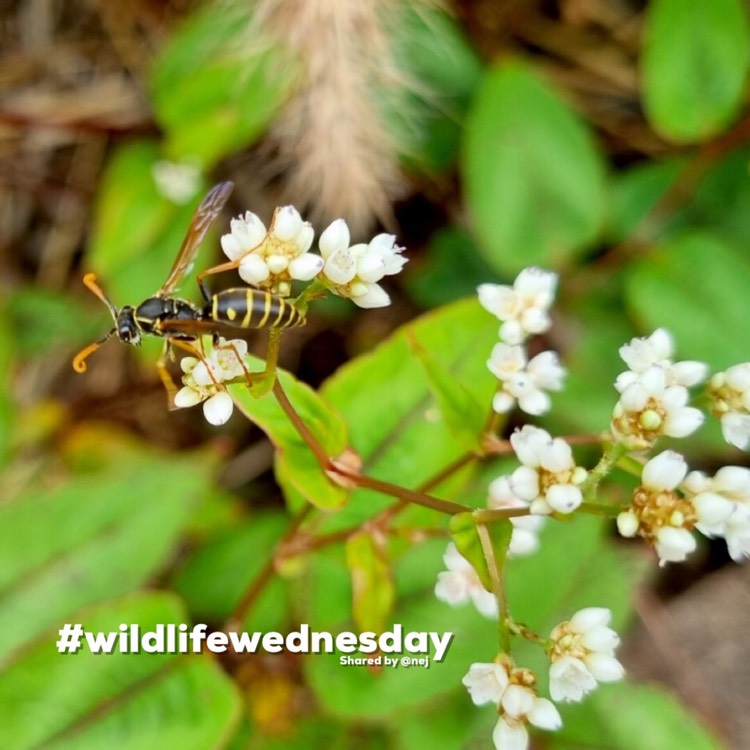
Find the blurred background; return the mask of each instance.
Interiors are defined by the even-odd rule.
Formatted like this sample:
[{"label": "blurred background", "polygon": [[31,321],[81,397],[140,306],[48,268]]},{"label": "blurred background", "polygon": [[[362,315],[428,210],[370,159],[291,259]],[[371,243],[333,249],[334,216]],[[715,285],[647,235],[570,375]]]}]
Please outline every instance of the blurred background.
[{"label": "blurred background", "polygon": [[[396,234],[410,261],[402,275],[385,280],[393,305],[363,312],[340,298],[317,302],[308,325],[285,336],[280,364],[334,401],[350,383],[336,372],[416,317],[473,295],[479,282],[509,283],[527,265],[541,265],[562,275],[555,325],[545,344],[559,350],[571,376],[544,425],[557,434],[599,432],[609,423],[621,343],[663,325],[675,335],[679,359],[707,360],[714,371],[750,359],[747,319],[750,284],[750,118],[747,111],[748,9],[741,0],[686,5],[678,0],[517,0],[316,2],[143,0],[130,3],[25,1],[0,3],[0,744],[4,749],[55,748],[435,747],[489,747],[492,719],[473,708],[458,683],[469,662],[492,656],[469,652],[447,672],[427,672],[413,683],[282,658],[183,659],[58,657],[52,648],[58,622],[88,620],[108,630],[123,622],[203,621],[220,628],[269,556],[299,498],[285,486],[263,431],[238,417],[219,430],[206,424],[199,409],[170,411],[155,366],[159,341],[134,350],[112,341],[92,356],[85,376],[71,370],[72,355],[112,327],[108,311],[80,282],[92,270],[116,305],[138,304],[162,286],[200,197],[216,182],[232,179],[236,188],[197,262],[205,268],[222,260],[217,240],[231,217],[250,209],[268,223],[276,206],[294,204],[319,232],[334,218],[345,217],[357,242],[384,231]],[[619,624],[631,623],[623,658],[634,680],[666,686],[652,692],[613,692],[585,713],[564,715],[568,734],[545,738],[545,747],[748,747],[750,739],[747,569],[730,563],[723,544],[705,543],[689,563],[657,571],[644,551],[618,548],[585,527],[593,545],[575,575],[598,576],[593,589],[616,598]],[[304,571],[291,567],[269,586],[245,627],[289,629],[296,622],[343,623],[350,603],[346,565],[332,553]],[[445,630],[488,628],[477,616],[428,603],[446,540],[430,539],[394,574],[404,606],[425,609]],[[748,463],[746,455],[725,445],[716,424],[707,424],[685,450],[694,469]],[[517,573],[518,599],[543,597],[544,579],[570,552],[552,530],[548,544],[559,555]],[[484,486],[500,469],[494,464],[442,494],[483,502]],[[476,341],[491,341],[495,324],[477,315]],[[188,278],[180,293],[198,301],[197,286]],[[250,348],[262,357],[266,338],[259,333]],[[461,338],[447,326],[445,347]]]}]

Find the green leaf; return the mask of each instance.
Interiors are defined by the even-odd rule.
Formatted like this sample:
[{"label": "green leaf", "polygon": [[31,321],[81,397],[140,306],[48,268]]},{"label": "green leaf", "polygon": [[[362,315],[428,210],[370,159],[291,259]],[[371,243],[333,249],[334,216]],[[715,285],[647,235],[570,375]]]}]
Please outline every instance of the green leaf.
[{"label": "green leaf", "polygon": [[450,373],[438,359],[434,356],[414,338],[410,342],[413,352],[425,371],[430,389],[436,399],[446,426],[456,439],[467,452],[477,449],[480,445],[487,419],[487,409],[480,404],[471,392]]},{"label": "green leaf", "polygon": [[426,6],[414,7],[405,3],[399,13],[383,14],[386,21],[392,20],[389,26],[389,40],[402,80],[392,88],[383,92],[386,116],[391,126],[391,133],[407,167],[422,172],[442,171],[448,167],[457,154],[463,122],[470,98],[481,74],[481,62],[456,22],[442,10]]},{"label": "green leaf", "polygon": [[[173,578],[172,584],[176,592],[183,596],[191,613],[197,621],[221,622],[227,619],[238,604],[241,597],[272,555],[276,545],[290,521],[280,513],[260,513],[203,545],[187,556]],[[286,583],[275,575],[264,589],[248,619],[243,625],[247,629],[262,631],[279,630],[284,626],[288,604]]]},{"label": "green leaf", "polygon": [[[493,591],[492,578],[484,552],[476,522],[472,514],[467,512],[452,516],[450,522],[451,535],[456,547],[462,556],[471,563],[485,589],[489,592]],[[510,520],[494,522],[486,525],[491,541],[498,574],[502,577],[513,527]]]},{"label": "green leaf", "polygon": [[[320,508],[329,509],[341,507],[348,501],[348,491],[330,481],[313,454],[285,413],[272,393],[259,398],[252,397],[245,384],[230,386],[229,390],[238,408],[265,431],[278,451],[276,460],[280,475],[310,502]],[[345,422],[333,407],[313,390],[284,371],[279,371],[278,377],[289,399],[296,411],[323,448],[329,457],[338,457],[347,446],[347,427]],[[255,367],[260,371],[263,366],[262,360],[254,359]]]},{"label": "green leaf", "polygon": [[347,538],[346,549],[347,564],[351,575],[353,604],[352,609],[353,618],[359,632],[372,632],[379,633],[384,630],[394,602],[395,594],[385,539],[380,539],[369,533],[360,533]]},{"label": "green leaf", "polygon": [[563,728],[558,732],[545,736],[550,748],[568,749],[572,747],[606,747],[615,750],[632,750],[635,746],[641,750],[660,750],[671,747],[687,750],[719,750],[726,745],[696,720],[695,713],[679,703],[676,698],[659,687],[624,683],[602,686],[581,704],[568,704],[562,708]]},{"label": "green leaf", "polygon": [[488,263],[501,274],[511,275],[530,265],[558,268],[568,265],[596,240],[603,219],[604,203],[604,168],[601,156],[584,124],[545,83],[518,61],[490,67],[478,91],[467,124],[463,171],[467,193],[467,200],[481,248]]},{"label": "green leaf", "polygon": [[649,239],[661,238],[668,232],[673,230],[675,225],[686,223],[673,213],[667,216],[649,216],[654,208],[667,192],[686,167],[687,159],[679,158],[661,162],[648,162],[631,167],[613,177],[611,202],[607,224],[607,238],[613,243],[618,243],[630,237],[634,230],[645,231]]},{"label": "green leaf", "polygon": [[[486,368],[486,360],[497,338],[496,319],[483,310],[475,298],[462,301],[423,316],[403,327],[372,351],[348,363],[323,385],[322,396],[337,409],[350,427],[350,445],[363,460],[364,471],[370,475],[411,489],[415,488],[464,454],[463,448],[442,419],[423,368],[411,351],[410,340],[416,339],[456,381],[464,385],[475,401],[490,405],[497,381]],[[354,492],[347,508],[325,520],[325,526],[330,530],[357,523],[375,514],[393,501],[379,493],[360,489]],[[415,509],[398,517],[405,523],[414,523],[417,518],[435,524],[435,512]]]},{"label": "green leaf", "polygon": [[694,232],[684,234],[667,242],[634,264],[627,278],[626,295],[633,316],[647,333],[660,326],[666,327],[675,337],[680,359],[698,359],[708,362],[714,369],[723,368],[748,359],[743,339],[737,337],[739,333],[747,330],[747,281],[750,277],[750,259],[734,247],[709,234]]},{"label": "green leaf", "polygon": [[254,142],[263,132],[288,95],[300,69],[290,56],[261,36],[259,28],[253,22],[251,8],[242,3],[209,5],[194,14],[172,38],[159,57],[152,71],[151,88],[157,119],[166,133],[166,154],[173,159],[195,158],[207,169],[225,156]]},{"label": "green leaf", "polygon": [[132,590],[148,580],[168,559],[195,503],[207,485],[210,463],[194,456],[158,458],[128,454],[121,466],[109,473],[72,479],[54,488],[34,487],[0,508],[0,655],[7,655],[79,607]]},{"label": "green leaf", "polygon": [[[92,654],[85,647],[75,654],[59,654],[54,646],[59,634],[55,631],[46,634],[24,652],[21,658],[0,672],[0,743],[4,750],[31,750],[42,746],[51,750],[100,750],[105,747],[123,750],[214,750],[229,736],[238,717],[239,701],[232,684],[212,658],[200,655],[178,656],[173,654],[133,653]],[[120,624],[139,624],[141,633],[155,632],[156,625],[185,622],[184,610],[172,596],[152,593],[136,595],[75,613],[67,619],[82,624],[88,632],[119,633]]]},{"label": "green leaf", "polygon": [[649,5],[643,54],[644,88],[646,111],[652,125],[663,136],[677,142],[702,141],[720,132],[733,118],[741,106],[750,53],[750,36],[745,8],[741,0],[716,0],[686,3],[681,0],[655,0]]},{"label": "green leaf", "polygon": [[88,252],[87,266],[100,274],[102,285],[116,304],[137,304],[155,293],[165,280],[180,247],[201,196],[197,195],[190,204],[176,206],[159,193],[152,175],[153,164],[160,156],[157,144],[146,141],[137,141],[120,147],[110,161],[98,194],[93,233]]}]

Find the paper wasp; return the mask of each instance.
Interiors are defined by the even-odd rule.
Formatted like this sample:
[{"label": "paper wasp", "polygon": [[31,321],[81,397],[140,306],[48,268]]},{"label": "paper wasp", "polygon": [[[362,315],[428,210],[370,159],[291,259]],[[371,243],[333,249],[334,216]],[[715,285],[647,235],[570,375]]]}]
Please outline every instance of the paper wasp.
[{"label": "paper wasp", "polygon": [[191,268],[200,245],[210,227],[222,210],[233,188],[233,182],[222,182],[211,189],[195,211],[183,242],[165,282],[155,294],[137,306],[126,305],[118,309],[99,286],[93,273],[86,274],[82,282],[108,307],[115,325],[103,338],[87,346],[73,358],[73,368],[81,374],[87,370],[86,359],[113,336],[130,345],[138,345],[144,333],[165,338],[165,347],[158,363],[159,372],[170,396],[174,396],[175,386],[166,370],[165,360],[172,347],[179,347],[200,358],[201,354],[193,343],[203,335],[222,336],[228,339],[242,337],[242,330],[264,328],[277,329],[302,325],[306,322],[303,313],[288,302],[267,292],[246,288],[232,288],[211,294],[202,278],[214,270],[210,269],[198,275],[198,283],[204,302],[203,307],[173,295],[179,284]]}]

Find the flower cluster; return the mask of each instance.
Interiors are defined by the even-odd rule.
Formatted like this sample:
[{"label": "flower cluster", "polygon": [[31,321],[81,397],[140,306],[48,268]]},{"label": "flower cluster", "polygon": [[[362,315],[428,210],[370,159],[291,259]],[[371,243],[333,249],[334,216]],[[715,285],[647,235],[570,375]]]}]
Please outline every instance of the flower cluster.
[{"label": "flower cluster", "polygon": [[[510,518],[513,529],[508,548],[508,557],[518,557],[533,554],[539,547],[539,541],[538,534],[544,524],[544,516],[530,514]],[[489,495],[487,502],[488,508],[496,510],[519,508],[529,509],[529,503],[516,495],[511,488],[509,477],[501,476],[491,482],[488,489]]]},{"label": "flower cluster", "polygon": [[516,431],[510,438],[511,444],[521,464],[509,477],[509,488],[515,496],[528,503],[532,514],[571,513],[579,507],[583,499],[580,486],[588,476],[587,470],[575,464],[571,448],[562,438],[554,438],[546,431],[531,425],[526,425],[521,429]]},{"label": "flower cluster", "polygon": [[536,677],[530,670],[514,667],[508,658],[502,658],[496,663],[473,663],[462,681],[475,705],[495,704],[499,717],[493,732],[493,741],[497,750],[524,750],[528,744],[528,724],[550,731],[559,729],[563,724],[557,709],[549,699],[539,697],[536,691]]},{"label": "flower cluster", "polygon": [[621,396],[614,409],[611,428],[614,438],[634,450],[650,448],[660,436],[685,437],[693,433],[703,423],[704,415],[700,410],[688,405],[690,397],[688,388],[704,381],[708,367],[703,363],[694,361],[672,362],[674,343],[665,329],[658,329],[650,337],[633,339],[630,343],[621,347],[620,354],[629,369],[618,376],[614,384]]},{"label": "flower cluster", "polygon": [[[552,700],[559,702],[576,702],[595,689],[598,684],[617,681],[624,677],[624,669],[613,654],[620,641],[617,633],[608,627],[611,617],[610,609],[591,607],[578,611],[568,620],[557,625],[551,632],[548,646],[550,689]],[[462,681],[475,705],[495,704],[499,718],[492,735],[496,750],[525,750],[528,745],[528,724],[547,730],[558,730],[563,724],[556,706],[550,700],[539,696],[536,689],[537,678],[531,670],[516,667],[507,655],[500,655],[493,663],[473,663]]]},{"label": "flower cluster", "polygon": [[712,479],[699,472],[688,473],[688,466],[683,456],[668,449],[647,462],[643,468],[640,485],[634,491],[631,505],[618,516],[617,523],[619,532],[626,537],[639,536],[654,546],[661,564],[683,561],[696,547],[696,540],[691,532],[694,528],[707,536],[725,537],[731,556],[738,561],[750,555],[750,470],[733,466],[722,467]]},{"label": "flower cluster", "polygon": [[184,374],[182,380],[183,386],[174,397],[174,405],[179,408],[188,408],[203,402],[203,410],[205,418],[211,424],[217,426],[227,423],[233,411],[233,400],[221,384],[244,375],[246,371],[243,359],[247,353],[247,343],[239,339],[227,341],[222,338],[207,356],[202,359],[194,357],[184,357],[180,364]]},{"label": "flower cluster", "polygon": [[398,273],[407,261],[392,235],[380,234],[367,244],[350,245],[350,232],[344,219],[335,220],[321,235],[319,241],[320,255],[310,252],[314,238],[313,226],[302,219],[298,211],[292,205],[276,209],[268,231],[258,216],[250,212],[231,221],[230,232],[221,238],[222,249],[231,262],[236,263],[241,278],[249,284],[283,296],[291,295],[293,281],[310,281],[317,278],[325,288],[339,296],[349,298],[361,308],[373,308],[386,306],[391,303],[389,296],[378,283],[386,276]]},{"label": "flower cluster", "polygon": [[549,309],[553,301],[557,282],[556,274],[537,268],[527,268],[520,273],[512,286],[492,284],[483,284],[478,287],[479,300],[483,307],[503,322],[498,332],[502,342],[495,346],[487,363],[488,369],[500,380],[500,387],[493,401],[493,410],[502,414],[509,412],[517,404],[522,411],[536,416],[548,411],[551,404],[547,391],[561,390],[565,372],[554,352],[545,351],[529,359],[524,344],[528,337],[546,332],[551,324]]},{"label": "flower cluster", "polygon": [[613,653],[619,644],[619,637],[615,631],[608,627],[611,617],[610,611],[605,608],[589,607],[576,612],[571,619],[556,626],[550,636],[551,642],[549,653],[551,664],[549,673],[550,681],[550,695],[555,702],[579,702],[600,683],[618,681],[624,677],[624,669]]}]

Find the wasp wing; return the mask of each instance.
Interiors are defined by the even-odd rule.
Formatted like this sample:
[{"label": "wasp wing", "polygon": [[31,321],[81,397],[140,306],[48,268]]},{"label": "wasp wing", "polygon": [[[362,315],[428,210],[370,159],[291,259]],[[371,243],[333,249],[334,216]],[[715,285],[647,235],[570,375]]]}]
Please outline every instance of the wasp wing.
[{"label": "wasp wing", "polygon": [[208,193],[197,208],[194,214],[178,254],[166,280],[156,295],[160,297],[167,296],[173,293],[193,263],[199,247],[208,230],[220,213],[229,197],[233,188],[233,182],[227,181],[215,185]]},{"label": "wasp wing", "polygon": [[202,320],[190,320],[166,319],[159,322],[160,332],[167,338],[184,338],[197,339],[205,335],[221,336],[227,340],[236,339],[246,339],[258,333],[258,329],[244,328],[235,327],[225,323],[208,319]]}]

